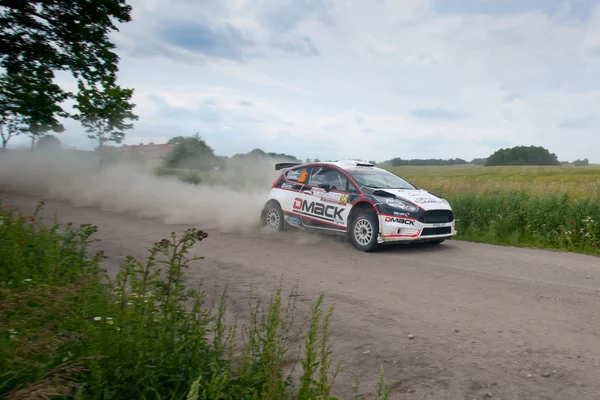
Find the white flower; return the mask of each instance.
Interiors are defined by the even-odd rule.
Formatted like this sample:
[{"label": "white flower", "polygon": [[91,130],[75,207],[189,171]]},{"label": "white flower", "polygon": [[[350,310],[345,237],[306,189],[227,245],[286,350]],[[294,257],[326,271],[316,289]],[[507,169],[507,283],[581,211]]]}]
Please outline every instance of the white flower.
[{"label": "white flower", "polygon": [[102,317],[98,316],[99,317],[95,317],[94,320],[94,321],[98,321],[102,320]]},{"label": "white flower", "polygon": [[28,278],[27,279],[23,279],[22,282],[23,283],[27,283],[32,281],[32,279]]}]

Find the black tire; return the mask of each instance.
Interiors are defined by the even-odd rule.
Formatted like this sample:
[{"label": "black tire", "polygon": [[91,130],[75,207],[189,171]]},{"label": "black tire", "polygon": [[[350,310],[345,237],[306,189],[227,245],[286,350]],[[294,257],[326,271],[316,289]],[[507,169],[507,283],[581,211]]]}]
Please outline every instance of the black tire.
[{"label": "black tire", "polygon": [[267,203],[263,210],[263,225],[269,229],[273,231],[283,231],[285,228],[285,224],[284,215],[281,207],[278,202],[272,201]]},{"label": "black tire", "polygon": [[377,241],[379,226],[377,215],[372,210],[359,210],[353,217],[349,226],[348,235],[354,247],[360,251],[369,252],[374,252],[379,248],[379,244]]}]

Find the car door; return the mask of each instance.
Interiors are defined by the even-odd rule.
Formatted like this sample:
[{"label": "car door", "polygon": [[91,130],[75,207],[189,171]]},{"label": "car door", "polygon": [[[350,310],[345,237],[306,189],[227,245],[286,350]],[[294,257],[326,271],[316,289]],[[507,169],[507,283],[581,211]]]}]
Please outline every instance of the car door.
[{"label": "car door", "polygon": [[279,199],[287,223],[293,226],[299,226],[303,224],[304,220],[300,214],[294,209],[294,205],[304,198],[302,191],[305,187],[309,179],[309,175],[311,170],[311,166],[303,166],[290,169],[284,175],[285,181],[281,185],[281,189],[285,190],[285,196]]},{"label": "car door", "polygon": [[308,181],[306,186],[302,188],[301,192],[296,198],[292,207],[294,213],[302,216],[302,221],[305,225],[316,229],[327,230],[338,230],[342,231],[346,229],[348,216],[350,208],[347,204],[348,194],[347,189],[347,176],[340,171],[334,168],[327,166],[313,166],[307,175]]}]

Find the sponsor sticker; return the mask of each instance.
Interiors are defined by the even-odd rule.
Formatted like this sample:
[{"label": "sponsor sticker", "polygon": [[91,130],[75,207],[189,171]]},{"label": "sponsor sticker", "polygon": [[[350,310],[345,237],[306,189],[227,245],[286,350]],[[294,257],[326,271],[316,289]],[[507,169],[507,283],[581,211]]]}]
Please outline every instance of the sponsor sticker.
[{"label": "sponsor sticker", "polygon": [[344,209],[333,205],[327,205],[313,201],[308,201],[298,197],[294,199],[293,209],[298,213],[314,217],[326,221],[338,223],[343,223],[342,213]]},{"label": "sponsor sticker", "polygon": [[296,170],[291,170],[293,171],[289,171],[286,176],[288,179],[297,180],[300,176],[300,171]]},{"label": "sponsor sticker", "polygon": [[385,222],[396,223],[415,226],[415,221],[402,218],[392,217],[386,217],[385,220]]},{"label": "sponsor sticker", "polygon": [[451,223],[434,223],[433,226],[435,228],[451,226]]},{"label": "sponsor sticker", "polygon": [[341,198],[341,194],[339,193],[323,193],[321,196],[321,201],[331,203],[340,203]]},{"label": "sponsor sticker", "polygon": [[414,201],[419,203],[422,204],[423,204],[442,203],[443,202],[439,199],[432,197],[418,197],[420,198],[415,198]]},{"label": "sponsor sticker", "polygon": [[301,222],[299,218],[292,216],[286,216],[286,218],[285,218],[287,223],[293,226],[300,226]]},{"label": "sponsor sticker", "polygon": [[347,194],[343,194],[340,198],[339,202],[340,204],[345,205],[347,204],[348,195]]},{"label": "sponsor sticker", "polygon": [[282,186],[282,188],[290,189],[294,188],[294,185],[289,183],[283,183]]}]

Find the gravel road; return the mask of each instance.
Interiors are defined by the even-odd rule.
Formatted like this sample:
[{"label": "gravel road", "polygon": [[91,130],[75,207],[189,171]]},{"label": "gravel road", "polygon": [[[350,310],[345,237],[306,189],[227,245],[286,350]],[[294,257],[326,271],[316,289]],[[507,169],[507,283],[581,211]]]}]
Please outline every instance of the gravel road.
[{"label": "gravel road", "polygon": [[[336,238],[311,236],[286,232],[279,237],[222,233],[208,226],[194,226],[209,232],[209,238],[194,250],[205,257],[188,272],[196,283],[202,278],[207,285],[228,283],[234,309],[246,301],[250,285],[259,296],[267,297],[278,286],[283,276],[284,288],[290,288],[298,279],[301,304],[309,305],[322,292],[327,302],[336,301],[333,323],[334,350],[342,358],[344,371],[337,379],[341,398],[349,398],[353,371],[361,380],[363,389],[373,389],[382,364],[394,399],[600,399],[600,259],[588,256],[450,241],[436,247],[392,247],[373,254],[362,253]],[[146,247],[175,231],[188,227],[90,208],[76,208],[65,202],[46,200],[45,215],[57,214],[62,222],[91,223],[99,227],[98,236],[112,269],[127,255],[144,256]],[[0,195],[25,212],[32,212],[39,198],[5,193]]]}]

